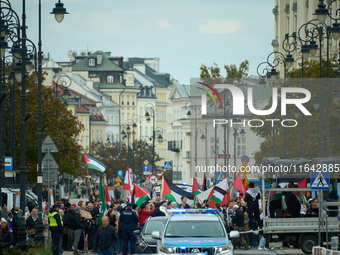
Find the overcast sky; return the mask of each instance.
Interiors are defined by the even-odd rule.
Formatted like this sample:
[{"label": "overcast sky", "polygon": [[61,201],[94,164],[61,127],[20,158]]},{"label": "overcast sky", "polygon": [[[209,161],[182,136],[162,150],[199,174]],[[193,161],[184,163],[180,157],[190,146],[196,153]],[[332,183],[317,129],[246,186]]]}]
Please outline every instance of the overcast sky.
[{"label": "overcast sky", "polygon": [[[63,22],[58,24],[50,13],[58,0],[42,0],[42,37],[44,54],[48,53],[56,61],[69,61],[68,54],[69,50],[75,50],[79,53],[82,50],[94,51],[98,50],[109,51],[115,56],[132,57],[160,57],[160,71],[170,73],[182,84],[190,84],[190,78],[199,77],[201,63],[212,65],[215,61],[222,69],[224,64],[239,63],[246,59],[250,62],[250,74],[256,75],[256,66],[266,59],[268,54],[272,52],[271,41],[274,37],[274,17],[272,13],[273,5],[273,0],[245,0],[241,1],[221,0],[206,1],[200,0],[174,0],[168,1],[160,0],[128,1],[106,0],[63,0],[64,6],[70,14],[66,16]],[[28,31],[28,37],[36,43],[38,38],[38,0],[26,0],[26,8]],[[21,16],[22,12],[22,0],[10,0],[14,10]]]}]

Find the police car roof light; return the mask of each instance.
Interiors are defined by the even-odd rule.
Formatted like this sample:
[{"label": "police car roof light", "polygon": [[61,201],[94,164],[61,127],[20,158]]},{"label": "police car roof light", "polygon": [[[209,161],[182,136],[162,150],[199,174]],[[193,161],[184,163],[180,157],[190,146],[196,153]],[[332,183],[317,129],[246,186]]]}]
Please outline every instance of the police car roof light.
[{"label": "police car roof light", "polygon": [[172,214],[202,214],[206,213],[211,214],[215,214],[219,212],[219,209],[171,209],[167,211],[171,213]]}]

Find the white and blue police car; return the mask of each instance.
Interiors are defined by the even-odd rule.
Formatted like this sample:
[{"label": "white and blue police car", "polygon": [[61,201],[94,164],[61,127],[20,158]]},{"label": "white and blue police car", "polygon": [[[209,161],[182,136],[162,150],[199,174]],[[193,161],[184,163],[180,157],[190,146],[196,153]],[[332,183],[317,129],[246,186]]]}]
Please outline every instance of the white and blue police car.
[{"label": "white and blue police car", "polygon": [[[176,209],[168,211],[172,213],[167,221],[162,232],[155,231],[151,233],[151,237],[158,240],[157,251],[160,254],[167,254],[171,253],[176,254],[186,253],[206,255],[230,255],[234,254],[233,245],[220,218],[217,214],[218,210],[212,209]],[[230,238],[235,238],[239,237],[238,231],[230,231]]]}]

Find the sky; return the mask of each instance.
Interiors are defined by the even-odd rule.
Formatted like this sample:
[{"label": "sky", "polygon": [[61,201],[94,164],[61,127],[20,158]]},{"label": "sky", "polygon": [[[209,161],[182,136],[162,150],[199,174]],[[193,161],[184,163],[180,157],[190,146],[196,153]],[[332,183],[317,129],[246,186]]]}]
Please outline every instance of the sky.
[{"label": "sky", "polygon": [[[62,23],[57,23],[50,13],[58,0],[42,0],[42,33],[43,53],[48,54],[55,61],[69,61],[68,52],[75,49],[79,54],[81,50],[88,50],[94,52],[98,50],[110,51],[112,56],[160,58],[160,72],[169,73],[182,84],[190,84],[190,78],[198,78],[200,73],[199,67],[203,64],[209,66],[216,62],[221,69],[221,74],[225,76],[224,65],[238,64],[247,59],[250,63],[249,75],[257,75],[256,69],[259,64],[264,61],[273,50],[271,42],[274,37],[274,15],[272,14],[273,0],[245,0],[241,1],[221,0],[206,1],[200,0],[176,0],[166,1],[162,0],[128,1],[106,0],[61,0],[68,12]],[[27,30],[28,37],[37,45],[38,37],[38,0],[26,0]],[[9,0],[14,10],[21,16],[22,12],[22,0]]]}]

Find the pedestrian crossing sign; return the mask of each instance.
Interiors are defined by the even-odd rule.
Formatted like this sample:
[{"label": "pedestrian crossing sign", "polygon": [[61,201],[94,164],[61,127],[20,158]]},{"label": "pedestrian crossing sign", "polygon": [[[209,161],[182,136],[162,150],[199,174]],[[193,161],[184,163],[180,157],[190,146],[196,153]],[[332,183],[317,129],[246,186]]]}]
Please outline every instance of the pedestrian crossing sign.
[{"label": "pedestrian crossing sign", "polygon": [[329,190],[330,187],[329,182],[329,172],[311,172],[311,189],[320,190]]},{"label": "pedestrian crossing sign", "polygon": [[223,180],[224,179],[224,175],[223,172],[216,172],[216,181],[218,182]]},{"label": "pedestrian crossing sign", "polygon": [[165,161],[164,164],[164,169],[167,170],[172,169],[171,162],[172,161]]}]

